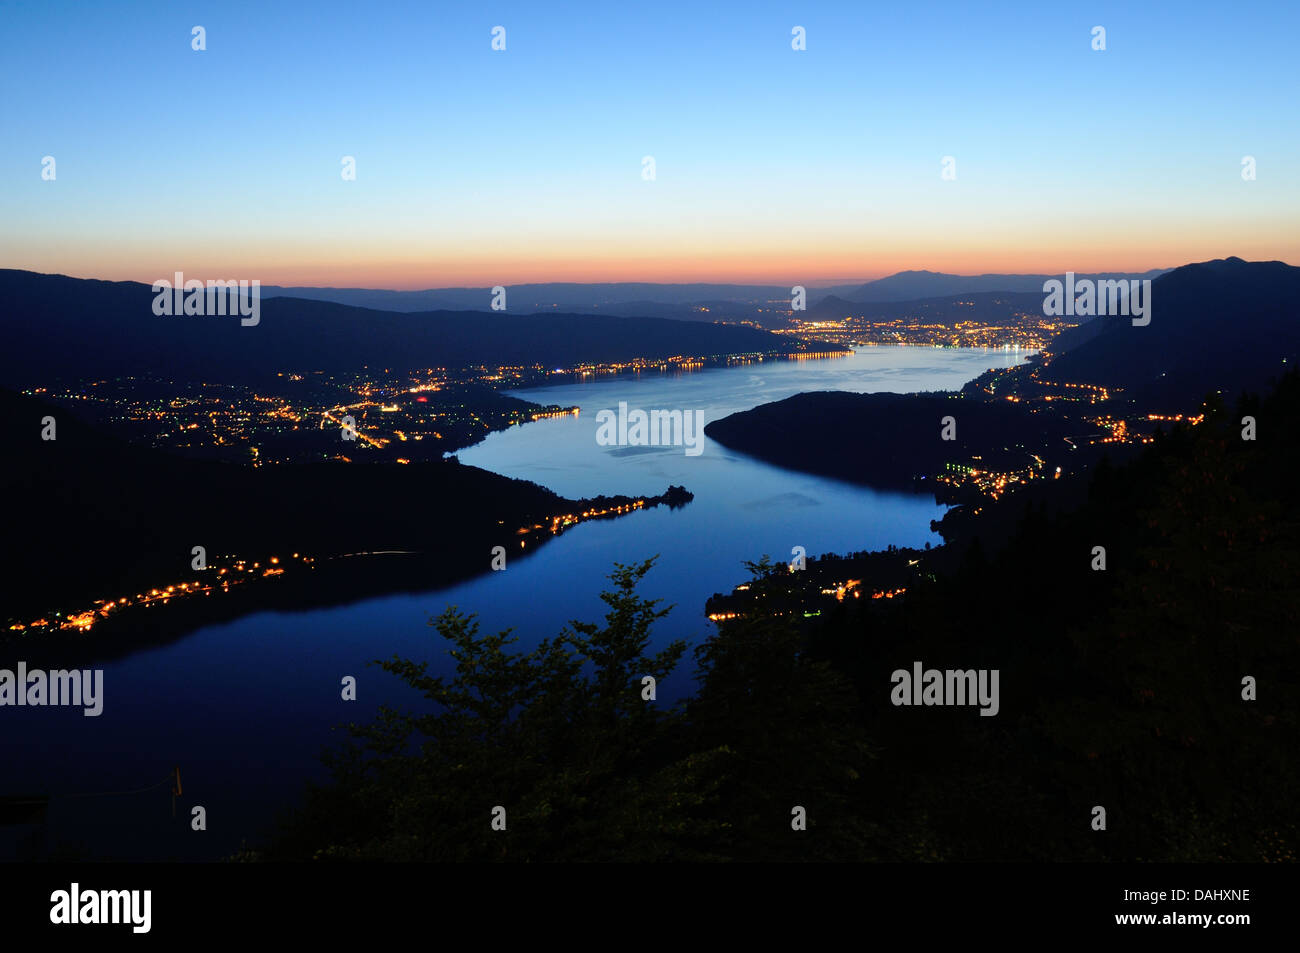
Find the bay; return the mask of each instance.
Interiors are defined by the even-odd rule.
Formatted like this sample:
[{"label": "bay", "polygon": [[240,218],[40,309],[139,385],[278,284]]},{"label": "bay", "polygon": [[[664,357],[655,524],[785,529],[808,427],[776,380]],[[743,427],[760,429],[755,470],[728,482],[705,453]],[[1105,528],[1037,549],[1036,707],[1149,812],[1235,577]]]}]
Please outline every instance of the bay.
[{"label": "bay", "polygon": [[[957,388],[989,368],[1011,366],[1029,357],[1025,351],[873,346],[837,359],[761,363],[672,374],[651,373],[514,392],[538,403],[580,407],[579,415],[544,419],[495,434],[459,454],[461,462],[541,484],[566,497],[661,493],[670,484],[684,485],[696,498],[677,511],[663,507],[574,527],[534,551],[508,552],[506,569],[425,593],[359,599],[352,604],[302,612],[261,612],[197,630],[168,645],[147,649],[104,665],[104,713],[88,719],[77,709],[8,709],[0,714],[0,794],[53,794],[46,829],[0,828],[0,857],[25,855],[143,859],[225,857],[273,823],[276,812],[298,801],[304,780],[325,778],[319,756],[337,724],[371,719],[380,703],[412,706],[421,700],[368,661],[398,655],[428,660],[433,673],[450,671],[450,660],[428,621],[450,604],[477,614],[486,632],[513,626],[523,648],[557,632],[572,619],[600,620],[606,607],[598,597],[614,564],[659,557],[642,591],[675,607],[655,632],[657,646],[679,637],[696,644],[713,630],[703,611],[706,599],[745,580],[744,562],[765,554],[786,561],[796,545],[812,555],[939,542],[928,525],[944,511],[930,496],[880,491],[773,467],[704,439],[698,457],[679,447],[610,447],[596,442],[597,414],[625,402],[630,409],[701,411],[705,422],[804,391],[911,392]],[[668,703],[692,692],[690,656],[678,671],[658,683],[659,700]],[[174,764],[181,768],[184,790],[174,817],[166,786],[141,794],[123,794],[164,778]],[[343,677],[357,678],[358,701],[341,700]],[[191,830],[192,806],[206,808],[207,831]],[[464,558],[488,566],[491,553],[465,551]],[[462,543],[448,538],[430,543],[455,549]],[[846,431],[845,442],[866,438]]]}]

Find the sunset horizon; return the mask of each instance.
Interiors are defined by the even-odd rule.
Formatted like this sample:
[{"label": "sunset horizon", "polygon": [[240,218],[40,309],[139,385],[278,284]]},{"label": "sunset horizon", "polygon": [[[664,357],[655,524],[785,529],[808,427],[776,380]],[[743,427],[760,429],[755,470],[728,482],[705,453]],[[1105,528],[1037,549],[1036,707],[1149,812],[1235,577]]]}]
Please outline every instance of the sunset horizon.
[{"label": "sunset horizon", "polygon": [[[14,0],[0,8],[0,408],[6,512],[0,584],[0,913],[4,934],[89,942],[151,932],[171,944],[262,933],[297,945],[404,937],[447,909],[472,940],[504,925],[557,936],[576,901],[622,921],[599,936],[643,943],[695,922],[694,911],[633,898],[623,872],[666,878],[715,916],[723,887],[758,905],[745,920],[807,921],[935,944],[1177,936],[1179,926],[1247,944],[1284,930],[1300,851],[1300,513],[1293,501],[1300,456],[1300,5],[1274,0],[1233,8],[1205,0],[830,2],[493,3]],[[862,886],[860,904],[809,885],[818,870]]]},{"label": "sunset horizon", "polygon": [[[0,172],[6,182],[0,266],[85,277],[146,281],[177,270],[233,274],[277,284],[400,289],[568,281],[826,283],[843,275],[867,280],[915,268],[958,274],[1138,271],[1225,256],[1300,261],[1300,178],[1292,174],[1300,129],[1272,121],[1291,110],[1300,81],[1277,68],[1298,20],[1294,10],[1260,8],[1271,29],[1229,20],[1209,31],[1193,7],[1129,9],[937,6],[927,31],[914,31],[905,14],[839,7],[801,13],[794,28],[781,15],[684,6],[608,12],[598,20],[571,19],[507,3],[485,19],[471,12],[403,5],[357,20],[349,3],[321,3],[306,24],[289,9],[213,11],[199,39],[167,3],[137,2],[135,21],[92,8],[78,11],[79,29],[57,32],[39,7],[13,9],[0,44],[0,77],[11,92]],[[135,105],[106,119],[109,101]]]},{"label": "sunset horizon", "polygon": [[896,268],[878,268],[857,274],[827,276],[815,273],[788,273],[776,278],[765,272],[690,271],[670,276],[618,273],[608,275],[586,271],[574,275],[555,268],[538,272],[505,270],[507,275],[521,275],[501,281],[499,272],[478,272],[479,280],[393,279],[386,270],[371,280],[362,275],[355,281],[339,278],[339,268],[300,271],[290,267],[279,270],[195,265],[154,272],[73,269],[55,270],[19,264],[5,265],[16,270],[94,280],[123,281],[151,284],[160,279],[170,280],[175,271],[203,279],[247,274],[265,286],[408,291],[544,284],[754,285],[781,288],[799,284],[814,288],[872,282],[901,273],[924,272],[965,277],[1046,275],[1143,273],[1168,270],[1181,265],[1232,258],[1248,260],[1293,262],[1274,256],[1252,257],[1227,248],[1219,252],[1179,259],[1151,260],[1123,266],[1107,260],[1077,259],[1056,263],[1057,267],[1016,266],[976,268],[945,267],[935,262],[908,263]]}]

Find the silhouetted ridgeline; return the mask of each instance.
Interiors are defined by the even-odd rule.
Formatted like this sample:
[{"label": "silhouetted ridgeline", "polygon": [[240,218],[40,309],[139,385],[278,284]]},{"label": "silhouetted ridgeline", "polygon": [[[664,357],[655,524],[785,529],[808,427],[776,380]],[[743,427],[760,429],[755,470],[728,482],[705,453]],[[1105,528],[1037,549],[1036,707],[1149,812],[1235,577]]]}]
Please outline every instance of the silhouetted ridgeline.
[{"label": "silhouetted ridgeline", "polygon": [[[939,273],[923,270],[908,270],[855,287],[847,286],[830,290],[841,299],[850,302],[866,303],[893,302],[916,302],[920,299],[949,297],[954,295],[969,296],[997,293],[1027,293],[1041,295],[1042,284],[1048,279],[1061,277],[1056,275],[991,274],[968,276]],[[1144,273],[1107,274],[1099,277],[1152,279],[1164,273],[1164,269],[1154,269]],[[1080,274],[1079,278],[1100,276]]]},{"label": "silhouetted ridgeline", "polygon": [[[990,467],[1008,461],[1022,467],[1029,451],[1060,439],[1065,432],[1059,420],[1031,413],[1021,404],[989,402],[954,395],[859,394],[840,392],[805,393],[722,418],[705,426],[706,435],[724,445],[783,467],[875,486],[910,486],[916,477],[941,471],[946,463],[981,453]],[[955,441],[941,440],[941,420],[949,415],[957,418]]]},{"label": "silhouetted ridgeline", "polygon": [[[1058,336],[1049,347],[1052,359],[1035,371],[1040,382],[1098,385],[1111,389],[1111,401],[1095,405],[1059,403],[1031,414],[1030,404],[1002,401],[969,386],[961,395],[803,394],[709,423],[705,433],[722,444],[782,466],[874,485],[904,485],[917,475],[938,473],[950,461],[979,456],[984,467],[1022,467],[1025,453],[1053,454],[1065,447],[1061,438],[1099,431],[1088,418],[1099,414],[1196,413],[1204,397],[1219,389],[1230,402],[1241,392],[1261,392],[1300,359],[1300,269],[1280,262],[1245,262],[1236,258],[1183,266],[1157,278],[1151,287],[1150,325],[1134,326],[1130,316],[1099,317]],[[956,441],[941,441],[939,420],[950,415],[957,419]],[[1092,454],[1085,446],[1075,464]]]},{"label": "silhouetted ridgeline", "polygon": [[[347,598],[400,588],[427,589],[465,574],[463,567],[487,571],[492,546],[503,545],[512,553],[549,535],[553,517],[631,504],[626,496],[571,502],[540,486],[450,461],[409,465],[320,463],[256,468],[181,458],[125,443],[87,427],[68,412],[25,396],[0,391],[0,414],[14,425],[0,479],[0,492],[8,503],[9,556],[0,589],[4,615],[26,623],[50,607],[89,608],[91,598],[116,598],[203,577],[191,567],[193,546],[204,546],[209,563],[227,555],[262,561],[277,554],[286,579],[268,581],[271,587],[307,572],[287,558],[293,553],[314,556],[317,576],[330,575],[329,557],[345,554],[397,550],[418,554],[414,569],[392,560],[376,573],[352,560]],[[682,505],[691,495],[680,487],[646,504]],[[48,414],[57,421],[57,439],[42,441],[40,420]],[[316,579],[317,602],[328,602],[342,591]],[[521,537],[519,529],[544,526]]]},{"label": "silhouetted ridgeline", "polygon": [[1130,317],[1107,315],[1060,335],[1048,349],[1057,355],[1041,375],[1046,381],[1083,382],[1124,389],[1124,396],[1163,409],[1194,405],[1209,391],[1220,390],[1232,401],[1243,391],[1260,392],[1300,360],[1300,269],[1282,262],[1246,262],[1237,257],[1181,266],[1152,282],[1150,324],[1135,327]]},{"label": "silhouetted ridgeline", "polygon": [[6,346],[0,353],[0,384],[16,388],[49,384],[54,376],[100,378],[152,372],[199,380],[246,381],[290,371],[348,372],[367,366],[398,369],[476,365],[565,366],[583,362],[608,362],[761,352],[780,353],[834,349],[824,343],[813,346],[756,329],[663,319],[547,313],[529,316],[485,311],[394,313],[284,297],[263,299],[257,326],[242,326],[239,316],[155,316],[151,287],[140,283],[87,280],[0,269],[0,297]]},{"label": "silhouetted ridgeline", "polygon": [[[640,304],[682,309],[710,300],[734,302],[773,299],[790,296],[788,286],[700,283],[658,283],[636,282],[595,283],[548,282],[515,284],[508,287],[511,308],[521,313],[556,311],[586,313],[596,309],[606,314],[657,314],[628,309]],[[491,287],[451,287],[411,291],[297,286],[289,287],[266,285],[263,289],[264,295],[335,302],[358,307],[397,312],[459,311],[483,308],[492,295]]]}]

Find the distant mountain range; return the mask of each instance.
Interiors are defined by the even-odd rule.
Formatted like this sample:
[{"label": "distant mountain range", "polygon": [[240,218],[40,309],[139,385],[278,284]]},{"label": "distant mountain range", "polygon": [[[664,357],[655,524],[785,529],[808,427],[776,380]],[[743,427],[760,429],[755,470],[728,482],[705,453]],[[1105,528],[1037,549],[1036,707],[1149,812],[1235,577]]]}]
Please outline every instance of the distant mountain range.
[{"label": "distant mountain range", "polygon": [[[856,302],[897,302],[981,292],[1034,292],[1042,295],[1043,283],[1050,278],[1061,279],[1062,274],[1040,275],[1020,275],[990,274],[966,276],[923,271],[902,272],[855,287],[824,288],[825,294]],[[1167,273],[1170,269],[1154,269],[1143,273],[1076,274],[1078,278],[1141,279],[1153,279]]]},{"label": "distant mountain range", "polygon": [[[1300,360],[1300,269],[1278,261],[1246,261],[1232,257],[1177,268],[1151,282],[1151,324],[1135,327],[1130,316],[1100,317],[1060,335],[1049,346],[1053,359],[1036,371],[1040,380],[1065,384],[1098,384],[1123,390],[1114,397],[1116,413],[1174,412],[1195,413],[1206,395],[1219,389],[1229,404],[1242,392],[1263,394]],[[985,463],[1024,448],[1057,446],[1071,424],[1067,417],[1028,412],[1028,405],[988,398],[977,388],[962,395],[813,393],[797,395],[712,421],[704,432],[723,445],[777,465],[882,486],[901,483],[923,473],[935,473],[954,455],[982,455]],[[937,439],[937,421],[949,413],[962,417],[961,441],[949,444]]]},{"label": "distant mountain range", "polygon": [[[641,297],[636,310],[696,308],[681,303],[687,296],[725,293],[772,294],[782,289],[755,285],[528,285],[510,289],[512,311],[492,313],[488,289],[453,289],[464,303],[477,296],[477,310],[397,312],[327,301],[263,296],[260,324],[244,328],[237,317],[155,316],[150,286],[0,270],[1,331],[6,345],[0,353],[0,385],[19,387],[47,383],[52,376],[112,376],[162,371],[195,379],[244,380],[290,371],[345,372],[367,366],[406,368],[476,364],[571,365],[576,363],[801,350],[808,345],[755,328],[707,323],[727,305],[718,301],[696,321],[553,310],[520,315],[516,310],[559,289],[568,297],[599,292],[604,302],[622,294],[663,295],[664,305]],[[1061,337],[1051,350],[1058,355],[1044,374],[1048,379],[1082,380],[1185,399],[1207,389],[1257,388],[1300,350],[1300,270],[1282,262],[1249,262],[1230,258],[1131,277],[1153,276],[1151,325],[1135,328],[1127,317],[1092,320]],[[857,287],[858,303],[836,296],[811,306],[812,316],[859,313],[884,319],[910,314],[937,320],[997,318],[1009,310],[1041,307],[1042,283],[1052,275],[962,276],[909,271]],[[444,292],[381,292],[293,288],[298,293],[353,295],[394,307]],[[1017,284],[1024,290],[951,292],[891,305],[883,298],[972,282],[979,284]]]},{"label": "distant mountain range", "polygon": [[402,369],[483,364],[570,366],[577,363],[754,353],[790,353],[806,349],[805,343],[757,329],[659,318],[553,313],[532,316],[483,310],[401,313],[291,298],[263,299],[257,326],[242,326],[239,316],[155,315],[153,290],[143,283],[90,280],[4,269],[0,273],[1,331],[6,345],[0,353],[0,386],[20,387],[49,383],[52,377],[106,377],[154,372],[195,380],[251,381],[279,372],[348,372],[365,366]]},{"label": "distant mountain range", "polygon": [[[1115,391],[1113,413],[1196,413],[1206,395],[1220,390],[1229,405],[1243,392],[1263,394],[1300,360],[1300,269],[1282,262],[1251,262],[1231,258],[1182,266],[1152,281],[1149,325],[1134,326],[1129,316],[1098,317],[1055,338],[1048,348],[1052,359],[1035,371],[1040,382],[1102,385]],[[704,432],[723,445],[778,465],[881,485],[909,480],[914,474],[933,473],[955,452],[983,455],[985,461],[1021,447],[1059,446],[1061,419],[1045,414],[1029,414],[1026,404],[1006,403],[969,387],[963,396],[829,393],[805,393],[710,422]],[[962,441],[954,445],[937,440],[937,422],[947,413],[961,413]],[[1289,427],[1289,421],[1274,421],[1274,426]]]},{"label": "distant mountain range", "polygon": [[[627,310],[646,304],[681,307],[712,301],[759,302],[769,299],[790,300],[789,286],[697,283],[681,284],[634,283],[556,283],[510,284],[507,288],[507,311],[521,314],[557,310],[581,313],[592,310],[621,314],[642,314],[639,310]],[[267,286],[262,288],[264,297],[289,297],[332,302],[373,309],[400,312],[417,312],[439,310],[489,310],[492,294],[492,287],[465,287],[404,291],[349,288]]]},{"label": "distant mountain range", "polygon": [[[792,287],[788,285],[672,283],[534,283],[507,286],[507,311],[521,313],[556,311],[666,317],[712,321],[719,317],[748,316],[767,304],[789,305]],[[958,275],[923,271],[906,271],[868,282],[808,288],[808,306],[829,298],[853,302],[899,302],[975,293],[1004,292],[1042,292],[1043,281],[1061,275]],[[263,286],[263,297],[290,297],[331,302],[386,311],[415,312],[438,310],[488,310],[492,288],[443,288],[413,291],[343,288]],[[1169,269],[1156,269],[1141,273],[1109,273],[1101,277],[1154,279]]]},{"label": "distant mountain range", "polygon": [[[497,322],[506,317],[601,315],[710,323],[746,323],[768,329],[788,327],[792,286],[764,284],[618,282],[614,283],[572,283],[560,282],[506,285],[506,311],[491,313],[492,287],[456,287],[409,291],[374,289],[263,285],[262,299],[294,299],[397,314],[437,312],[489,312]],[[954,300],[976,295],[1041,294],[1043,282],[1058,275],[989,275],[965,276],[924,271],[905,271],[874,281],[807,288],[807,312],[820,318],[862,314],[862,303],[881,305],[873,315],[884,321],[904,316],[904,309],[884,307],[889,304],[926,302],[919,313],[930,315],[946,308],[938,299]],[[1004,320],[1006,300],[984,308],[988,320]],[[1141,273],[1116,273],[1105,277],[1154,278],[1165,272],[1159,269]],[[0,271],[0,291],[10,276],[34,273]],[[102,285],[128,285],[124,282],[98,282]]]}]

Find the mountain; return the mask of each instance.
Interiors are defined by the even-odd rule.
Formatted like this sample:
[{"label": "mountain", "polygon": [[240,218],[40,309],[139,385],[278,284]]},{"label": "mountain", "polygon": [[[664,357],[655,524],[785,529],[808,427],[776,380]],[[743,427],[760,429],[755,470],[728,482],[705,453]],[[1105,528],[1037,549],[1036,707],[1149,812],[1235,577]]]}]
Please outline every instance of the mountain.
[{"label": "mountain", "polygon": [[[863,284],[856,289],[827,289],[827,291],[852,302],[897,302],[962,295],[978,292],[1035,292],[1041,295],[1043,283],[1050,278],[1060,279],[1063,275],[1017,275],[987,274],[968,276],[940,273],[923,270],[909,270]],[[1153,279],[1165,273],[1168,269],[1155,269],[1142,273],[1108,273],[1102,276],[1078,274],[1078,278],[1126,278]]]},{"label": "mountain", "polygon": [[48,383],[55,376],[100,378],[154,371],[196,380],[253,381],[278,372],[349,372],[367,366],[398,369],[483,364],[563,366],[586,362],[621,362],[639,358],[659,360],[681,355],[708,356],[761,352],[790,353],[806,349],[805,343],[751,328],[653,318],[552,313],[531,316],[489,311],[443,311],[399,313],[291,298],[262,299],[256,326],[242,326],[239,316],[155,316],[153,290],[142,283],[98,281],[4,269],[0,274],[0,300],[6,302],[0,327],[6,345],[0,353],[0,385],[17,388]]},{"label": "mountain", "polygon": [[[1094,384],[1121,391],[1106,407],[1120,415],[1151,412],[1195,414],[1206,394],[1219,389],[1231,401],[1243,391],[1262,393],[1300,361],[1300,269],[1281,262],[1250,262],[1232,258],[1182,266],[1152,281],[1149,325],[1136,327],[1128,316],[1100,317],[1058,336],[1049,347],[1051,360],[1023,368],[1041,384]],[[936,473],[949,461],[979,454],[991,470],[1016,469],[1028,451],[1046,454],[1087,422],[1069,421],[1075,411],[1037,412],[1032,403],[986,399],[977,388],[962,395],[806,393],[710,422],[705,434],[723,445],[777,465],[877,485],[905,483],[915,474]],[[955,443],[939,440],[939,419],[950,414],[960,420]]]},{"label": "mountain", "polygon": [[[641,302],[662,306],[688,307],[705,301],[754,302],[790,297],[790,286],[700,283],[670,284],[631,282],[609,283],[557,283],[510,284],[507,288],[508,310],[523,313],[562,309],[579,313],[597,310],[608,313],[643,313],[624,311],[629,305]],[[343,288],[263,286],[263,297],[286,297],[333,302],[358,307],[399,312],[419,312],[435,310],[487,310],[492,297],[492,287],[444,288],[410,291]]]},{"label": "mountain", "polygon": [[1124,389],[1126,397],[1165,408],[1194,407],[1207,392],[1218,390],[1231,397],[1243,390],[1260,392],[1300,360],[1300,269],[1280,261],[1250,262],[1235,257],[1182,266],[1156,279],[1152,284],[1150,324],[1138,327],[1127,316],[1103,316],[1059,336],[1049,348],[1056,355],[1038,376],[1049,382],[1089,382]]},{"label": "mountain", "polygon": [[[669,317],[681,320],[716,320],[719,316],[752,318],[771,303],[789,305],[791,285],[620,282],[616,283],[577,283],[557,282],[507,285],[507,313],[544,313],[552,311]],[[1043,281],[1061,275],[989,275],[965,276],[912,269],[865,283],[850,283],[808,288],[809,302],[838,298],[851,303],[911,301],[983,293],[1030,292],[1041,295]],[[493,294],[490,287],[439,288],[415,291],[263,285],[263,298],[284,297],[330,302],[377,310],[408,313],[441,310],[487,310]],[[1103,277],[1154,278],[1168,270],[1156,269],[1142,273],[1107,274]]]},{"label": "mountain", "polygon": [[[747,322],[766,328],[786,327],[788,323],[787,311],[791,303],[792,285],[609,283],[546,283],[507,286],[507,313],[526,314],[567,313],[667,318],[682,321],[709,322]],[[351,306],[406,313],[440,310],[485,310],[492,299],[492,288],[449,288],[409,291],[308,287],[263,286],[263,298],[288,297],[338,303]],[[827,289],[809,289],[810,300],[817,300]]]},{"label": "mountain", "polygon": [[[1059,419],[1034,414],[1023,404],[969,399],[950,394],[855,393],[825,391],[800,394],[733,414],[707,424],[705,434],[722,445],[782,467],[879,487],[907,487],[918,477],[940,472],[946,463],[982,453],[986,466],[996,469],[1009,462],[1008,468],[1024,466],[1030,449],[1058,442],[1068,431]],[[955,441],[941,439],[942,420],[950,415],[958,421]]]}]

